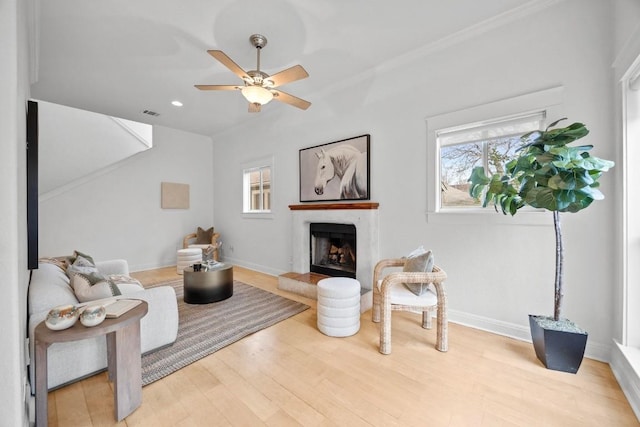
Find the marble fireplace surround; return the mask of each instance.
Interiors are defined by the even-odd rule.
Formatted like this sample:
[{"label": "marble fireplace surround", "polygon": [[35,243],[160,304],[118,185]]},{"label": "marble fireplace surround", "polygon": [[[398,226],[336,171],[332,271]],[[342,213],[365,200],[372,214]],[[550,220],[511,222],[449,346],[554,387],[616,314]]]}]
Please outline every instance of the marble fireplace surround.
[{"label": "marble fireplace surround", "polygon": [[379,218],[378,203],[335,203],[295,205],[289,205],[292,215],[292,268],[294,272],[301,273],[310,272],[310,237],[309,224],[321,222],[330,223],[353,224],[356,228],[356,246],[357,253],[356,278],[360,283],[363,289],[372,289],[373,271],[375,264],[379,259]]}]

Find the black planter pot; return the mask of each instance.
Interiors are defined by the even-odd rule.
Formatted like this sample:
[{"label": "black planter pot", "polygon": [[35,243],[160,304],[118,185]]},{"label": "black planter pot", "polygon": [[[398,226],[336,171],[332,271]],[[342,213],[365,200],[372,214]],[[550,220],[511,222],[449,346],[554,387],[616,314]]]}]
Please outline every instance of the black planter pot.
[{"label": "black planter pot", "polygon": [[584,354],[588,333],[578,330],[559,330],[541,326],[537,319],[546,319],[546,316],[529,315],[529,320],[533,344],[538,359],[549,369],[571,373],[576,373],[580,367]]}]

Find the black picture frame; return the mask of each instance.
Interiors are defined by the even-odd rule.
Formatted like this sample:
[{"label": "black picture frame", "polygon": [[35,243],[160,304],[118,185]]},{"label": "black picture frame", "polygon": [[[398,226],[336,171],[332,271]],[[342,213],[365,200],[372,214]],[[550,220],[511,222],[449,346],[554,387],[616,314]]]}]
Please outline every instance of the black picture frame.
[{"label": "black picture frame", "polygon": [[300,202],[359,200],[370,200],[370,133],[358,136],[299,150],[299,168]]}]

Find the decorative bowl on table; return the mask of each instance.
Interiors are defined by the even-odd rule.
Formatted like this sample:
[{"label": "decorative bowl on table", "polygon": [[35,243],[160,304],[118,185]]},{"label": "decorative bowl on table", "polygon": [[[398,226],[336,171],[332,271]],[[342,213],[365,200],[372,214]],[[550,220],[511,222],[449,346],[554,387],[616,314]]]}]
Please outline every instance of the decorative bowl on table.
[{"label": "decorative bowl on table", "polygon": [[73,305],[63,305],[52,308],[47,315],[45,321],[45,325],[52,330],[61,330],[66,329],[74,325],[78,319],[79,313],[78,308]]},{"label": "decorative bowl on table", "polygon": [[84,308],[80,315],[80,322],[86,327],[92,327],[97,325],[101,323],[105,320],[106,314],[106,309],[104,305],[91,305]]}]

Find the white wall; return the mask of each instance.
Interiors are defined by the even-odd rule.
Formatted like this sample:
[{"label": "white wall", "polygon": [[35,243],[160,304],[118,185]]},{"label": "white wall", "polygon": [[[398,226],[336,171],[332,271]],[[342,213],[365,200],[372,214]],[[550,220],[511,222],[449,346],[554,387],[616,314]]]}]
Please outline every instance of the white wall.
[{"label": "white wall", "polygon": [[[371,134],[371,200],[380,203],[380,257],[402,256],[421,244],[434,250],[437,263],[447,271],[451,318],[497,331],[528,338],[527,315],[552,313],[555,245],[552,226],[486,225],[479,220],[473,225],[428,224],[425,218],[427,183],[426,117],[561,85],[565,87],[565,111],[570,120],[585,122],[591,131],[588,142],[596,145],[594,155],[613,159],[615,151],[611,107],[611,3],[594,0],[561,1],[547,9],[485,33],[474,34],[463,41],[405,61],[398,67],[386,64],[344,86],[329,99],[309,99],[314,103],[305,113],[284,105],[268,105],[258,117],[248,117],[245,127],[214,136],[214,182],[216,227],[225,234],[224,258],[272,273],[289,272],[291,255],[290,213],[286,205],[298,202],[298,149],[367,133]],[[588,355],[607,360],[612,334],[611,316],[613,264],[608,256],[614,248],[613,196],[580,213],[562,216],[565,239],[565,315],[589,331]],[[252,159],[274,155],[273,220],[252,220],[241,217],[241,164]],[[603,193],[612,195],[615,170],[603,179]],[[504,271],[506,262],[512,271]]]},{"label": "white wall", "polygon": [[[90,254],[97,259],[123,258],[128,260],[131,270],[142,270],[176,264],[176,249],[181,248],[182,238],[187,234],[195,231],[198,226],[207,227],[213,224],[212,151],[211,138],[163,127],[154,127],[154,147],[145,152],[137,154],[121,163],[107,174],[97,176],[63,193],[40,200],[40,239],[39,256],[54,256],[71,254],[75,249]],[[190,185],[190,209],[161,209],[161,182],[176,182]]]},{"label": "white wall", "polygon": [[26,334],[26,294],[28,281],[26,235],[26,176],[25,127],[26,100],[29,94],[27,78],[28,74],[26,26],[26,2],[11,0],[0,2],[0,50],[2,57],[0,64],[0,150],[0,237],[0,276],[2,280],[2,297],[0,301],[2,350],[0,354],[0,404],[1,424],[15,426],[29,425],[25,401],[26,367],[24,342]]}]

